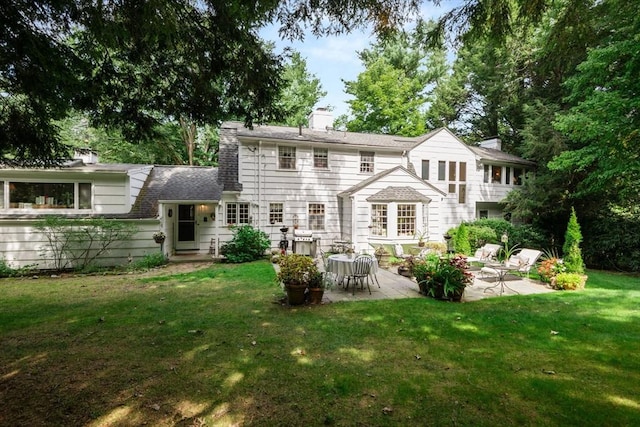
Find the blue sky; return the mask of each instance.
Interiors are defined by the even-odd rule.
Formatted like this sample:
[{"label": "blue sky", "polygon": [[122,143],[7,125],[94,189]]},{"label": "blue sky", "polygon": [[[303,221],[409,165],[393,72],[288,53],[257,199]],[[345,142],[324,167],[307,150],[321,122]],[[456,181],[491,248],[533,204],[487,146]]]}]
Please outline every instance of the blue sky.
[{"label": "blue sky", "polygon": [[[347,100],[351,97],[344,93],[344,85],[342,80],[353,81],[363,69],[356,52],[366,48],[375,38],[369,30],[357,31],[347,35],[317,38],[312,35],[307,35],[304,41],[295,41],[281,40],[277,33],[277,27],[270,27],[260,32],[263,39],[276,42],[276,50],[279,54],[285,47],[289,47],[301,53],[302,57],[306,59],[309,72],[319,78],[323,88],[328,94],[321,99],[316,107],[332,106],[334,118],[348,112]],[[438,8],[430,3],[423,5],[421,15],[426,18],[436,18],[460,2],[459,0],[448,1],[444,0]]]}]

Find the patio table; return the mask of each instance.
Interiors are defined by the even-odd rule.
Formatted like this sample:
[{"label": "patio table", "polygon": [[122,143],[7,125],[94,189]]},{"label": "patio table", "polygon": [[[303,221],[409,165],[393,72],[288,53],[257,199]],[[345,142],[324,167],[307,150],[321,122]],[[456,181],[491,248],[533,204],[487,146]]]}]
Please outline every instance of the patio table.
[{"label": "patio table", "polygon": [[[357,255],[339,254],[329,255],[327,262],[327,272],[332,273],[337,277],[337,282],[342,283],[345,278],[353,275],[353,265]],[[372,261],[370,276],[377,280],[375,276],[378,270],[378,262],[375,257],[371,257]]]},{"label": "patio table", "polygon": [[494,270],[496,274],[497,280],[496,284],[487,288],[482,292],[486,292],[490,289],[493,293],[495,288],[500,287],[500,294],[501,296],[506,288],[517,294],[520,293],[505,284],[505,279],[506,275],[511,271],[515,271],[519,269],[518,265],[507,263],[486,263],[484,266]]}]

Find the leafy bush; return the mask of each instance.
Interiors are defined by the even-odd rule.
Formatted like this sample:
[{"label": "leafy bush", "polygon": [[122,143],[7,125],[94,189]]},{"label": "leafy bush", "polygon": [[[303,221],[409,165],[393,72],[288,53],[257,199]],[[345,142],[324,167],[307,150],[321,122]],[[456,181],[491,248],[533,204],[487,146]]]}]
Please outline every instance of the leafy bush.
[{"label": "leafy bush", "polygon": [[161,266],[167,264],[168,260],[164,254],[160,252],[155,252],[147,255],[142,258],[132,263],[130,268],[134,270],[140,270],[149,269]]},{"label": "leafy bush", "polygon": [[81,270],[85,270],[99,258],[120,242],[128,240],[138,231],[134,223],[101,218],[69,219],[56,216],[50,216],[37,223],[34,228],[44,234],[48,244],[43,247],[41,257],[52,256],[57,270],[61,270],[71,267]]},{"label": "leafy bush", "polygon": [[473,284],[473,275],[467,271],[468,265],[465,257],[441,258],[434,254],[429,254],[424,260],[415,262],[413,266],[413,273],[423,294],[435,298],[440,299],[459,300],[466,286]]},{"label": "leafy bush", "polygon": [[581,274],[575,273],[565,272],[563,273],[559,273],[555,278],[553,287],[556,289],[563,290],[573,290],[585,288],[584,287],[586,280],[586,276]]},{"label": "leafy bush", "polygon": [[539,275],[541,280],[546,283],[550,283],[555,276],[566,271],[564,264],[561,260],[555,257],[551,257],[541,261],[537,269]]},{"label": "leafy bush", "polygon": [[302,254],[289,254],[281,257],[279,261],[279,270],[276,276],[278,283],[282,282],[285,286],[292,285],[308,285],[311,281],[315,281],[319,272],[318,268],[315,262],[312,258]]},{"label": "leafy bush", "polygon": [[4,258],[0,258],[0,277],[4,278],[5,277],[11,277],[15,275],[16,271],[12,268],[9,265]]},{"label": "leafy bush", "polygon": [[221,253],[226,256],[227,260],[232,263],[239,263],[248,262],[260,259],[264,257],[266,251],[271,245],[267,234],[260,230],[256,229],[250,225],[241,225],[233,228],[234,235],[232,240],[221,246]]},{"label": "leafy bush", "polygon": [[471,248],[479,248],[483,246],[487,243],[497,243],[499,240],[494,229],[490,227],[486,226],[477,226],[472,223],[467,225],[468,238]]}]

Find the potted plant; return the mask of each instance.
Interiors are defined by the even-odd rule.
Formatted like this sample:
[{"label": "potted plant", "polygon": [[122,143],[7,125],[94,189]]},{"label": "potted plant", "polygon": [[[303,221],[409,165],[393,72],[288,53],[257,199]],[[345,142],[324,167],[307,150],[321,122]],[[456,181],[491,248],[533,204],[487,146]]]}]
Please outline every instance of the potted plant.
[{"label": "potted plant", "polygon": [[376,247],[375,246],[374,255],[377,259],[379,268],[385,268],[385,269],[389,267],[389,260],[391,256],[390,252],[386,249],[384,245],[381,244]]},{"label": "potted plant", "polygon": [[418,246],[420,247],[424,247],[425,245],[425,240],[424,240],[428,233],[428,230],[426,229],[424,230],[417,230],[414,236],[414,237],[418,239]]},{"label": "potted plant", "polygon": [[412,255],[408,257],[404,258],[401,263],[397,268],[398,270],[398,274],[409,278],[413,277],[413,267],[415,263],[415,259]]},{"label": "potted plant", "polygon": [[321,304],[325,289],[328,289],[329,285],[330,284],[328,280],[325,280],[325,274],[319,271],[317,271],[310,274],[308,280],[308,288],[309,304]]},{"label": "potted plant", "polygon": [[166,238],[166,236],[164,232],[160,231],[155,231],[152,236],[155,243],[160,244],[164,242]]},{"label": "potted plant", "polygon": [[281,256],[278,263],[279,269],[277,276],[277,280],[285,288],[289,305],[300,305],[304,303],[305,297],[305,293],[308,287],[310,279],[316,276],[319,271],[313,259],[305,255],[299,254],[290,254]]},{"label": "potted plant", "polygon": [[453,301],[460,301],[467,285],[473,284],[473,275],[467,271],[468,265],[465,257],[459,257],[445,258],[441,259],[434,255],[429,255],[423,260],[415,263],[413,271],[421,291],[424,295],[437,299]]}]

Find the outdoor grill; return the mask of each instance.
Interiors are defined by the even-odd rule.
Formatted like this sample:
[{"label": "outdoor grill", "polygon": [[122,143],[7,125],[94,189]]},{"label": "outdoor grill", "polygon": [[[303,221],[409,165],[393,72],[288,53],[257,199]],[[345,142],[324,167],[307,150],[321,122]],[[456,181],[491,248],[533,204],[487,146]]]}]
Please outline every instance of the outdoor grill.
[{"label": "outdoor grill", "polygon": [[312,230],[294,229],[293,238],[293,246],[292,248],[294,253],[306,255],[312,255],[312,247],[314,242]]}]

